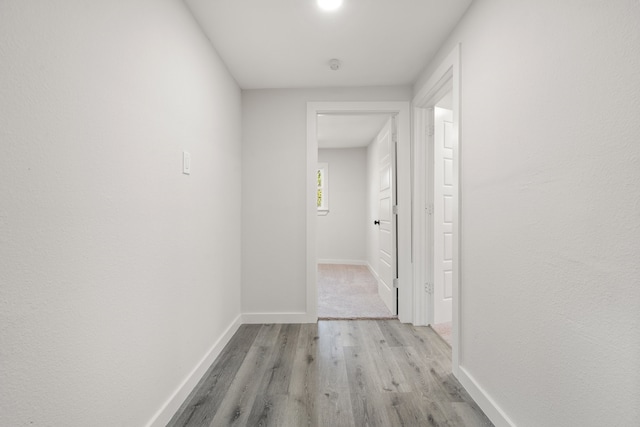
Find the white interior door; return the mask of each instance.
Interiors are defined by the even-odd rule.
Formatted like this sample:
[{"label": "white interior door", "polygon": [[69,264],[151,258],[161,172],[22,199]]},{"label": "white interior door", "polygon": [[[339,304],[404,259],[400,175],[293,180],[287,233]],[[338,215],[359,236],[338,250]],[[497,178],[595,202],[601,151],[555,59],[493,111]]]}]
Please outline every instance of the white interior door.
[{"label": "white interior door", "polygon": [[390,118],[377,136],[379,151],[379,185],[378,210],[379,240],[378,293],[385,304],[393,314],[397,314],[397,290],[394,286],[394,280],[397,276],[396,217],[394,211],[396,192],[395,160],[396,156],[396,145],[394,135],[394,118]]},{"label": "white interior door", "polygon": [[434,250],[434,324],[452,321],[453,275],[453,198],[454,192],[453,183],[453,150],[452,139],[453,115],[451,110],[435,107],[434,112]]}]

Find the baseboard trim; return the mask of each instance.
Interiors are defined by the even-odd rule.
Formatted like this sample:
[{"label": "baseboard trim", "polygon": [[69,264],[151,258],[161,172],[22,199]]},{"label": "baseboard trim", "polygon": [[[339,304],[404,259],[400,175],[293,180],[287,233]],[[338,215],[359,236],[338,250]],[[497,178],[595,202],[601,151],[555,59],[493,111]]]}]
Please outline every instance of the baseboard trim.
[{"label": "baseboard trim", "polygon": [[363,260],[356,260],[334,259],[318,259],[317,263],[320,264],[328,264],[349,265],[367,265],[367,262]]},{"label": "baseboard trim", "polygon": [[365,264],[370,272],[374,277],[377,281],[379,281],[379,277],[377,273],[370,264],[371,263],[367,262]]},{"label": "baseboard trim", "polygon": [[147,427],[164,427],[171,419],[209,368],[220,354],[225,346],[237,331],[242,323],[242,315],[238,315],[232,322],[200,361],[187,376],[186,378],[178,388],[156,413],[147,424]]},{"label": "baseboard trim", "polygon": [[317,317],[311,316],[304,312],[294,312],[292,313],[283,312],[279,313],[243,313],[243,324],[272,324],[301,323],[317,323]]},{"label": "baseboard trim", "polygon": [[496,427],[515,427],[515,424],[506,414],[487,392],[483,389],[469,372],[463,366],[458,366],[456,377],[473,399]]}]

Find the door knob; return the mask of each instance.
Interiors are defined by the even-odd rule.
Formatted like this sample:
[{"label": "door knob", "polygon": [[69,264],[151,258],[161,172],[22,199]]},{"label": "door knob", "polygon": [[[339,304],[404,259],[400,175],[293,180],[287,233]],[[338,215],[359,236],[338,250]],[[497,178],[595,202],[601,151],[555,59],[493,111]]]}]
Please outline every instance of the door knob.
[{"label": "door knob", "polygon": [[374,225],[380,225],[380,221],[378,220],[374,220]]}]

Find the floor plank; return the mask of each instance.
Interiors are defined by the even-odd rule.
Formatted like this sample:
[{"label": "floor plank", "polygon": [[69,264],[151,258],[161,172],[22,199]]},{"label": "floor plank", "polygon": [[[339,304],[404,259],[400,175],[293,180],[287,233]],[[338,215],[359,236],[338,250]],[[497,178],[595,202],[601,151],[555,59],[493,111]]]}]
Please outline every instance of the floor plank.
[{"label": "floor plank", "polygon": [[356,427],[353,417],[353,410],[351,404],[350,394],[348,389],[342,389],[337,391],[326,391],[317,396],[318,408],[318,426],[333,426]]},{"label": "floor plank", "polygon": [[291,324],[286,324],[281,326],[279,333],[272,347],[271,359],[266,366],[266,372],[256,372],[256,381],[261,378],[255,401],[248,418],[247,425],[274,426],[283,424],[283,414],[286,410],[287,398],[291,384],[291,375],[293,368],[293,362],[301,325]]},{"label": "floor plank", "polygon": [[301,427],[317,425],[316,398],[316,391],[318,387],[317,367],[318,361],[317,347],[318,335],[317,324],[306,324],[301,326],[296,353],[293,362],[293,367],[287,405],[288,421],[292,425]]},{"label": "floor plank", "polygon": [[[430,424],[428,418],[424,414],[421,408],[422,404],[419,397],[412,393],[385,393],[383,396],[384,406],[390,420],[390,426],[417,426]],[[443,425],[441,422],[434,425]]]},{"label": "floor plank", "polygon": [[260,382],[256,380],[256,374],[262,372],[266,372],[266,365],[270,359],[271,349],[267,347],[252,346],[249,350],[242,366],[238,371],[219,408],[212,420],[211,425],[243,426],[246,425],[248,417],[253,406],[255,399],[258,394],[258,389]]},{"label": "floor plank", "polygon": [[415,390],[408,382],[403,372],[398,365],[391,348],[387,344],[377,322],[371,321],[365,321],[361,323],[364,336],[363,342],[371,356],[372,361],[375,368],[375,376],[379,389],[386,392],[411,392]]},{"label": "floor plank", "polygon": [[391,425],[383,404],[383,401],[380,395],[380,388],[376,384],[376,371],[370,354],[364,349],[357,347],[345,347],[344,350],[348,376],[349,380],[349,386],[353,416],[356,425],[361,426],[387,426]]},{"label": "floor plank", "polygon": [[260,325],[242,325],[204,376],[174,416],[168,425],[175,426],[201,426],[208,425],[217,411],[227,392],[227,385],[232,382],[243,363],[250,347],[261,328]]},{"label": "floor plank", "polygon": [[451,349],[429,328],[404,325],[395,320],[365,320],[361,321],[321,321],[316,324],[243,325],[238,331],[170,422],[168,426],[248,426],[311,427],[337,426],[341,427],[382,426],[453,426],[488,427],[492,424],[451,373]]},{"label": "floor plank", "polygon": [[343,348],[341,341],[341,332],[338,326],[337,322],[318,322],[318,328],[317,357],[319,361],[317,366],[318,372],[320,390],[326,393],[339,392],[337,391],[348,390],[348,383]]}]

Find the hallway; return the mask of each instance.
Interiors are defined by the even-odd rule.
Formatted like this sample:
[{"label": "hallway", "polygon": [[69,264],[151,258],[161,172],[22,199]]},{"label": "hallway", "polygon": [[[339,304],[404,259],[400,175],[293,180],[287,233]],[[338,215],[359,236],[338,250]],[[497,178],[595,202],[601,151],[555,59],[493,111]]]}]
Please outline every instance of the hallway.
[{"label": "hallway", "polygon": [[[429,0],[344,1],[342,10],[321,11],[316,1],[103,0],[1,1],[0,6],[0,367],[0,426],[165,427],[212,365],[216,383],[181,422],[237,414],[234,426],[264,416],[270,423],[285,414],[320,424],[326,414],[355,425],[368,417],[376,424],[432,415],[435,424],[458,423],[472,408],[457,394],[447,401],[450,384],[460,384],[497,426],[640,426],[640,119],[640,0],[571,1]],[[399,304],[398,321],[318,322],[317,262],[369,265],[385,279],[384,300],[392,311]],[[343,166],[320,151],[319,116],[365,113],[398,115],[387,151],[342,147],[354,157]],[[420,343],[428,329],[403,327],[399,344],[391,337],[401,321],[416,325],[439,324],[433,305],[437,282],[445,285],[442,299],[452,300],[451,378],[431,356],[442,345]],[[444,146],[453,153],[435,167],[435,106],[450,86],[453,117]],[[396,216],[397,262],[378,263],[389,252],[389,206]],[[323,224],[342,217],[350,219],[332,231],[337,251],[322,246]],[[317,215],[318,162],[327,163],[322,199],[330,213]],[[459,191],[435,204],[435,178]],[[437,274],[430,264],[437,250],[451,266]],[[340,187],[341,175],[363,176],[364,185]],[[359,202],[359,214],[351,216],[341,206],[340,197]],[[431,244],[436,214],[448,228]],[[393,154],[397,164],[395,181],[386,162]],[[396,200],[385,196],[396,186]]]}]

